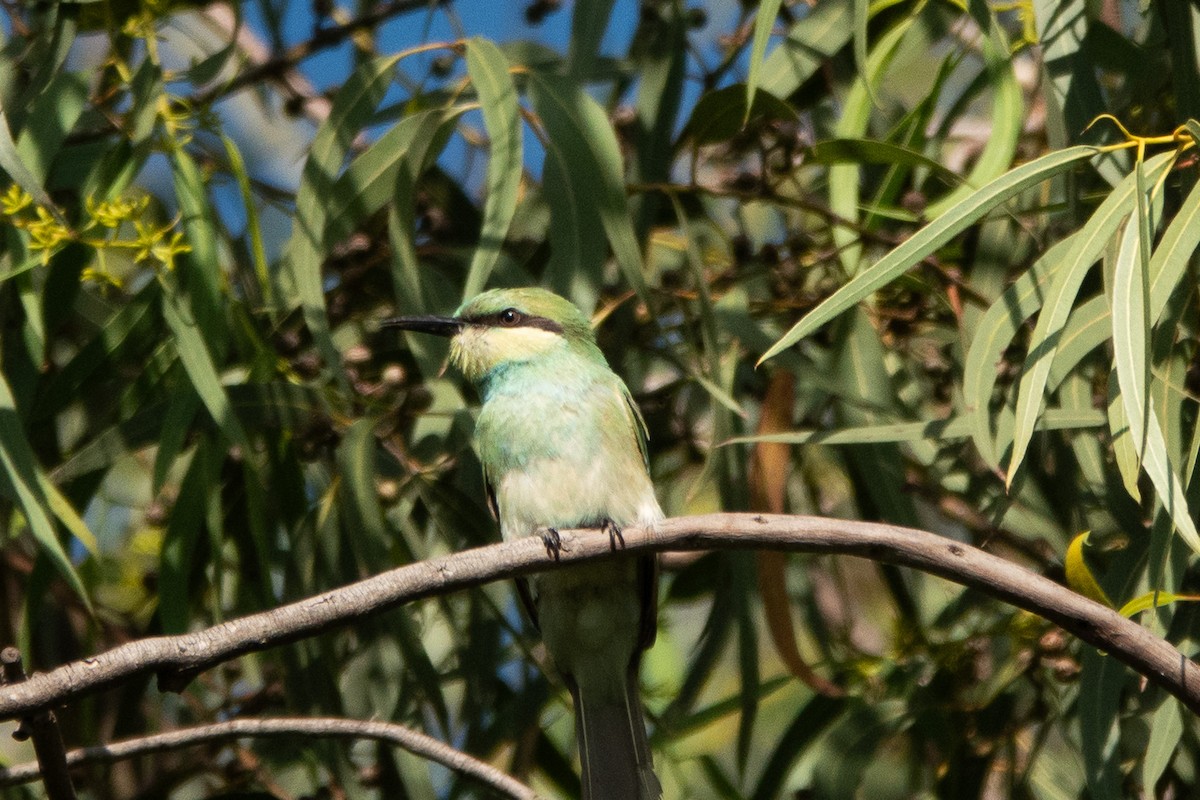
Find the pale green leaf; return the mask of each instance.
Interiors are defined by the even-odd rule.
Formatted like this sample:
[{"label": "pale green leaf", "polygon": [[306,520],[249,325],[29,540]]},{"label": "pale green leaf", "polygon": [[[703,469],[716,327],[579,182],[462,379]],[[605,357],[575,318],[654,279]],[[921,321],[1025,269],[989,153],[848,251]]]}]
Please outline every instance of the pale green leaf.
[{"label": "pale green leaf", "polygon": [[1150,316],[1149,320],[1152,325],[1158,323],[1170,298],[1175,291],[1200,243],[1200,182],[1191,190],[1165,231],[1150,260],[1148,271],[1150,282],[1149,307]]},{"label": "pale green leaf", "polygon": [[[860,138],[865,135],[873,109],[872,88],[884,75],[905,36],[911,28],[915,17],[907,17],[882,37],[871,54],[863,71],[859,74],[845,100],[835,131],[837,137],[845,139]],[[859,220],[861,179],[862,167],[857,164],[836,164],[829,169],[828,188],[830,209],[840,218],[854,224]],[[848,275],[855,277],[858,273],[862,250],[858,232],[852,226],[837,225],[832,227],[831,234],[843,267]]]},{"label": "pale green leaf", "polygon": [[[815,430],[737,437],[721,444],[783,443],[790,444],[824,444],[828,445],[885,443],[892,442],[943,441],[966,438],[973,433],[973,421],[970,414],[939,420],[894,423],[828,430]],[[1101,411],[1092,409],[1048,409],[1039,422],[1039,430],[1068,430],[1099,427],[1105,424],[1105,416]]]},{"label": "pale green leaf", "polygon": [[994,468],[999,468],[999,455],[996,451],[990,419],[990,404],[998,373],[998,365],[1003,353],[1009,346],[1018,328],[1041,307],[1046,288],[1054,271],[1062,262],[1072,243],[1071,235],[1055,244],[1012,283],[988,309],[976,325],[967,353],[963,370],[963,389],[965,408],[970,412],[973,423],[972,437],[981,456]]},{"label": "pale green leaf", "polygon": [[774,28],[775,22],[783,0],[763,0],[758,6],[753,32],[746,85],[746,115],[744,121],[748,120],[750,111],[754,107],[755,94],[760,82],[763,62],[769,38]]},{"label": "pale green leaf", "polygon": [[[1044,401],[1045,388],[1062,329],[1071,312],[1078,291],[1086,275],[1123,221],[1133,213],[1136,205],[1137,175],[1129,175],[1105,199],[1078,233],[1062,267],[1057,270],[1044,302],[1045,311],[1040,315],[1031,339],[1020,382],[1015,413],[1013,449],[1007,470],[1006,482],[1010,485],[1026,453],[1035,422]],[[1174,153],[1165,153],[1146,161],[1146,180],[1153,182],[1170,167],[1174,160]],[[1072,150],[1087,152],[1091,148],[1077,147]]]},{"label": "pale green leaf", "polygon": [[477,92],[486,129],[491,142],[487,174],[487,192],[479,241],[470,264],[464,290],[464,299],[471,297],[483,289],[500,255],[502,246],[516,209],[523,168],[522,126],[516,89],[508,70],[508,61],[496,45],[485,39],[475,37],[467,40],[466,53],[468,73]]}]

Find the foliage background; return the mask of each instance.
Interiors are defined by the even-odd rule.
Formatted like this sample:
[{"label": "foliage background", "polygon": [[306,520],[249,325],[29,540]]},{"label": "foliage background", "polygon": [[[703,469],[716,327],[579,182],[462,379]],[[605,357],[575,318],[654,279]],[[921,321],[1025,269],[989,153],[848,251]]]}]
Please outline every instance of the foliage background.
[{"label": "foliage background", "polygon": [[[7,4],[0,64],[0,166],[8,177],[0,268],[0,642],[16,642],[41,670],[141,636],[192,629],[495,537],[470,442],[474,394],[442,366],[440,345],[377,331],[390,313],[447,312],[484,286],[542,283],[594,312],[601,344],[648,416],[655,481],[668,514],[751,508],[894,521],[974,542],[1119,604],[1150,591],[1194,592],[1197,421],[1194,119],[1200,115],[1200,5],[1193,0],[920,1],[534,3],[502,12],[476,4],[255,2],[238,7],[118,3]],[[660,637],[642,675],[658,766],[669,797],[1184,797],[1198,781],[1197,725],[1172,700],[1038,620],[940,580],[849,559],[714,555],[665,559]],[[506,585],[435,599],[203,674],[179,697],[137,682],[62,710],[70,744],[86,744],[236,715],[337,715],[405,721],[491,761],[553,796],[577,795],[569,702]],[[235,744],[90,770],[79,786],[89,798],[193,798],[260,789],[279,797],[469,797],[479,789],[399,751],[309,740]],[[1178,603],[1143,613],[1143,622],[1193,654],[1196,612]],[[23,761],[30,752],[3,737],[0,760]],[[1151,141],[1126,138],[1104,112]]]}]

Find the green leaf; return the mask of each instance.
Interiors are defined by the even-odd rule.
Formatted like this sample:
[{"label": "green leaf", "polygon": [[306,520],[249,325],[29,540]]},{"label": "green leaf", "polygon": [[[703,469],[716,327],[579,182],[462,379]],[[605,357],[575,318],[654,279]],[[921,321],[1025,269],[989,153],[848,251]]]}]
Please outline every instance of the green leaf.
[{"label": "green leaf", "polygon": [[363,534],[373,543],[380,546],[377,555],[386,557],[387,551],[386,542],[391,538],[380,503],[376,483],[375,454],[377,443],[374,434],[375,420],[363,418],[355,421],[345,432],[337,456],[341,484],[346,491],[346,506],[353,512],[352,517]]},{"label": "green leaf", "polygon": [[[1044,302],[1045,310],[1039,317],[1029,347],[1019,387],[1015,416],[1013,449],[1007,470],[1006,483],[1011,484],[1028,448],[1034,424],[1044,400],[1044,390],[1061,332],[1072,309],[1076,295],[1087,273],[1098,258],[1124,219],[1131,215],[1136,205],[1137,176],[1131,174],[1119,184],[1096,210],[1078,233],[1062,267],[1057,270]],[[1153,182],[1169,169],[1174,160],[1174,153],[1165,153],[1146,161],[1146,180]],[[1072,149],[1087,151],[1086,146]]]},{"label": "green leaf", "polygon": [[1189,193],[1163,234],[1158,246],[1153,252],[1148,269],[1150,283],[1149,306],[1149,321],[1152,326],[1159,321],[1172,295],[1177,289],[1180,281],[1186,273],[1187,266],[1200,244],[1200,182]]},{"label": "green leaf", "polygon": [[[567,289],[591,281],[593,293],[600,279],[596,252],[586,252],[595,240],[593,219],[599,219],[623,276],[642,302],[651,307],[640,247],[633,226],[625,190],[624,171],[619,145],[606,113],[579,85],[557,76],[531,72],[529,79],[530,96],[547,132],[546,164],[543,178],[547,199],[551,204],[551,263],[547,268],[550,275],[557,273]],[[585,309],[595,303],[595,294],[582,298]],[[580,299],[576,290],[571,299]]]},{"label": "green leaf", "polygon": [[853,33],[851,0],[823,0],[808,13],[792,25],[787,36],[763,61],[760,71],[761,83],[759,87],[778,97],[788,97],[812,77],[823,64],[846,46]]},{"label": "green leaf", "polygon": [[935,251],[984,215],[1031,186],[1065,171],[1094,154],[1094,147],[1078,146],[1049,154],[1016,168],[975,192],[957,206],[923,228],[870,268],[863,270],[803,318],[767,351],[759,360],[760,364],[809,335],[877,289],[898,277],[919,261]]},{"label": "green leaf", "polygon": [[18,186],[31,196],[36,203],[49,211],[60,224],[67,225],[65,221],[33,171],[26,165],[18,151],[17,145],[13,138],[7,118],[2,110],[0,110],[0,166]]},{"label": "green leaf", "polygon": [[979,320],[969,346],[963,368],[963,390],[965,406],[973,423],[972,436],[979,454],[994,468],[999,468],[999,457],[992,431],[990,405],[998,373],[999,361],[1021,325],[1041,307],[1045,289],[1053,272],[1061,263],[1073,242],[1073,235],[1056,243],[1000,295]]},{"label": "green leaf", "polygon": [[[873,109],[873,85],[882,79],[904,38],[912,27],[915,17],[910,16],[903,19],[878,42],[866,65],[853,84],[843,104],[842,113],[835,129],[835,135],[840,138],[857,138],[865,135]],[[855,228],[859,220],[861,181],[862,168],[857,164],[837,164],[828,170],[828,189],[830,210],[850,225],[836,225],[830,231],[844,270],[853,278],[859,271],[862,250],[858,232]]]},{"label": "green leaf", "polygon": [[736,84],[704,94],[696,104],[680,137],[691,140],[695,145],[704,145],[726,142],[751,123],[800,119],[797,112],[788,104],[766,90],[756,92],[752,107],[746,106],[746,94],[743,86]]},{"label": "green leaf", "polygon": [[39,466],[22,426],[8,382],[0,375],[0,464],[16,496],[16,500],[36,541],[45,555],[90,610],[90,599],[82,581],[58,538],[54,524],[47,510],[49,503],[44,488],[50,484]]},{"label": "green leaf", "polygon": [[[449,127],[458,116],[457,112],[439,111],[419,114],[415,119],[416,128],[412,129],[405,146],[391,154],[394,164],[391,206],[388,211],[388,236],[392,249],[391,270],[397,305],[408,313],[423,312],[429,309],[429,280],[421,269],[414,242],[416,224],[415,213],[418,183],[430,163],[446,144]],[[409,345],[426,375],[435,374],[445,351],[429,336],[408,337]]]},{"label": "green leaf", "polygon": [[1126,412],[1126,406],[1120,395],[1116,370],[1110,372],[1107,390],[1107,413],[1114,456],[1125,490],[1135,501],[1140,502],[1141,494],[1138,482],[1140,475],[1140,453],[1134,445]]},{"label": "green leaf", "polygon": [[984,147],[966,179],[961,185],[929,205],[925,213],[931,218],[939,217],[963,200],[971,193],[973,187],[980,186],[1000,176],[1012,163],[1026,118],[1022,89],[1016,77],[1008,45],[994,16],[985,9],[986,21],[979,22],[987,31],[987,36],[983,39],[982,50],[989,81],[992,89],[991,128]]},{"label": "green leaf", "polygon": [[962,177],[939,162],[913,149],[890,142],[859,138],[835,138],[816,143],[808,151],[806,162],[817,164],[883,164],[922,168],[936,175],[952,187],[963,183]]},{"label": "green leaf", "polygon": [[393,69],[400,55],[366,61],[346,82],[338,93],[328,116],[314,137],[297,194],[294,227],[285,249],[284,259],[293,281],[305,322],[325,362],[325,368],[332,371],[340,383],[345,384],[345,378],[340,369],[340,355],[333,341],[325,308],[321,269],[326,256],[323,236],[330,210],[329,203],[331,191],[357,133],[369,119],[391,82]]},{"label": "green leaf", "polygon": [[1088,300],[1076,308],[1063,329],[1058,348],[1047,382],[1047,390],[1053,392],[1074,368],[1090,353],[1111,337],[1112,329],[1110,306],[1108,299],[1102,295]]},{"label": "green leaf", "polygon": [[745,90],[745,113],[743,124],[749,122],[750,110],[754,107],[756,91],[758,87],[766,48],[783,0],[762,0],[758,5],[753,32],[748,68],[748,74]]},{"label": "green leaf", "polygon": [[1166,606],[1179,602],[1195,602],[1200,601],[1200,595],[1186,595],[1157,590],[1151,590],[1128,601],[1118,611],[1124,617],[1131,618],[1145,611]]},{"label": "green leaf", "polygon": [[268,308],[275,309],[277,305],[274,287],[264,245],[258,211],[251,188],[250,179],[239,148],[234,141],[222,132],[220,137],[230,165],[230,170],[236,180],[246,217],[246,224],[254,273],[258,280],[258,287],[262,300]]},{"label": "green leaf", "polygon": [[1150,736],[1141,767],[1141,781],[1146,796],[1154,796],[1156,784],[1171,762],[1180,744],[1184,730],[1184,713],[1179,701],[1174,696],[1166,696],[1155,711],[1150,722]]},{"label": "green leaf", "polygon": [[219,493],[216,453],[209,438],[203,436],[194,451],[187,471],[182,482],[165,531],[160,557],[159,586],[159,614],[165,634],[182,633],[188,629],[190,605],[196,593],[191,578],[197,574],[194,563],[198,543],[205,524],[207,500],[210,493]]},{"label": "green leaf", "polygon": [[467,41],[466,54],[468,73],[479,97],[484,123],[491,142],[487,176],[487,191],[479,242],[473,255],[464,288],[464,299],[474,296],[484,288],[497,261],[515,211],[523,172],[523,151],[522,126],[517,92],[509,71],[508,61],[496,45],[485,39],[475,37]]},{"label": "green leaf", "polygon": [[16,141],[17,155],[36,181],[44,182],[49,172],[51,164],[87,106],[89,85],[87,76],[70,72],[58,72],[34,102],[22,131]]},{"label": "green leaf", "polygon": [[[1149,412],[1148,395],[1150,379],[1149,341],[1150,333],[1146,306],[1148,281],[1144,267],[1142,226],[1137,218],[1141,216],[1143,191],[1139,185],[1134,214],[1127,223],[1118,248],[1113,278],[1111,314],[1115,368],[1135,451],[1140,455],[1145,445],[1146,416]],[[1139,161],[1136,178],[1141,182],[1141,165]]]},{"label": "green leaf", "polygon": [[614,0],[593,0],[593,2],[578,3],[574,6],[571,23],[571,34],[568,58],[569,73],[572,78],[579,79],[591,75],[598,59],[601,43],[609,23]]},{"label": "green leaf", "polygon": [[152,473],[152,491],[157,496],[165,481],[169,471],[183,450],[200,401],[198,395],[192,391],[179,391],[174,393],[170,399],[162,421],[161,431],[158,439]]},{"label": "green leaf", "polygon": [[174,148],[169,154],[176,197],[180,206],[181,221],[191,250],[178,256],[174,277],[190,310],[190,315],[198,326],[208,348],[217,360],[223,360],[228,342],[228,327],[225,321],[226,299],[223,289],[224,277],[217,248],[220,240],[206,188],[206,183],[194,159],[182,148]]},{"label": "green leaf", "polygon": [[238,444],[247,452],[251,450],[249,439],[233,411],[227,394],[222,384],[205,339],[172,275],[165,272],[160,278],[164,289],[162,305],[163,317],[175,338],[180,359],[194,388],[214,421],[231,442]]},{"label": "green leaf", "polygon": [[341,241],[352,234],[356,228],[394,199],[398,173],[403,165],[413,160],[414,149],[427,150],[433,142],[435,133],[462,113],[463,109],[427,109],[402,118],[355,158],[337,180],[329,194],[333,200],[326,212],[325,227],[321,237],[326,246]]},{"label": "green leaf", "polygon": [[775,747],[768,757],[758,782],[750,796],[754,800],[773,800],[781,796],[788,774],[800,755],[815,745],[846,711],[853,701],[841,698],[830,698],[823,695],[817,695],[808,700],[801,708],[788,727],[775,738]]},{"label": "green leaf", "polygon": [[[966,438],[973,434],[974,422],[972,414],[938,420],[860,426],[830,430],[795,431],[791,432],[737,437],[721,443],[722,446],[734,444],[773,443],[804,444],[808,443],[832,445],[885,443],[889,442],[944,441]],[[1039,430],[1068,430],[1099,427],[1105,424],[1106,417],[1102,411],[1091,409],[1048,409],[1039,421]]]},{"label": "green leaf", "polygon": [[1089,648],[1083,654],[1079,689],[1078,710],[1081,732],[1082,752],[1090,797],[1096,800],[1119,800],[1122,796],[1120,784],[1120,723],[1119,713],[1122,691],[1125,680],[1125,667],[1120,661]]}]

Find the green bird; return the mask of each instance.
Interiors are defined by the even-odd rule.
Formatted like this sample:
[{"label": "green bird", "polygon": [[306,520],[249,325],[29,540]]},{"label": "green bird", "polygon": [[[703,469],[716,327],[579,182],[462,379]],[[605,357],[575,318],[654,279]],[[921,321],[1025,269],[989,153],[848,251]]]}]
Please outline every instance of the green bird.
[{"label": "green bird", "polygon": [[[610,368],[596,343],[588,318],[570,301],[538,287],[486,291],[462,305],[452,317],[422,316],[389,319],[386,326],[450,337],[450,359],[478,389],[483,403],[476,424],[476,442],[492,511],[498,519],[504,540],[541,534],[552,552],[558,550],[558,528],[596,527],[607,530],[616,548],[624,525],[653,526],[663,518],[648,471],[645,424],[624,382]],[[522,598],[572,696],[575,708],[584,800],[657,800],[661,795],[646,735],[638,687],[641,653],[655,641],[657,618],[657,560],[644,556],[551,571],[517,582]]]}]

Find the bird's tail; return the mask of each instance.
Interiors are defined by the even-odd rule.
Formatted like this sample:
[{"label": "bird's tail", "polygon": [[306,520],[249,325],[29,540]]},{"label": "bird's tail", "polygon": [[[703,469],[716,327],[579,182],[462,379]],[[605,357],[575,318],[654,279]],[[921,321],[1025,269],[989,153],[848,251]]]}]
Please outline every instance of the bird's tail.
[{"label": "bird's tail", "polygon": [[636,660],[626,679],[624,695],[615,697],[609,693],[581,691],[573,682],[569,684],[575,706],[576,729],[581,759],[582,800],[660,800],[663,790],[654,771],[637,685]]}]

